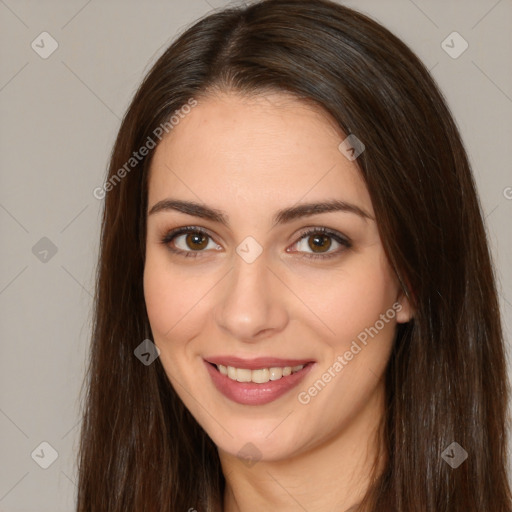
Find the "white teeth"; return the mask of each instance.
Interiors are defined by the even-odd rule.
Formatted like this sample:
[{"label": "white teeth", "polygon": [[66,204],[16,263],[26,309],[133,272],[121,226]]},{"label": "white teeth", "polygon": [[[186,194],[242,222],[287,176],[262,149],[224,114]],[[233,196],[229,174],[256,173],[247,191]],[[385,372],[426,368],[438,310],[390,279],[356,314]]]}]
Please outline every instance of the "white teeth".
[{"label": "white teeth", "polygon": [[271,367],[269,373],[270,373],[269,378],[271,380],[279,380],[283,375],[283,369],[279,367]]},{"label": "white teeth", "polygon": [[300,371],[306,365],[299,365],[292,367],[288,366],[284,367],[275,367],[258,369],[254,370],[237,368],[230,366],[216,365],[220,373],[233,380],[240,382],[267,383],[270,380],[278,380],[293,373]]},{"label": "white teeth", "polygon": [[[270,373],[269,369],[266,368],[264,369],[251,370],[251,381],[257,383],[265,383],[269,381]],[[239,371],[241,370],[237,370],[237,374]]]},{"label": "white teeth", "polygon": [[250,369],[238,369],[237,367],[236,372],[236,380],[239,382],[249,382],[251,381],[252,373]]}]

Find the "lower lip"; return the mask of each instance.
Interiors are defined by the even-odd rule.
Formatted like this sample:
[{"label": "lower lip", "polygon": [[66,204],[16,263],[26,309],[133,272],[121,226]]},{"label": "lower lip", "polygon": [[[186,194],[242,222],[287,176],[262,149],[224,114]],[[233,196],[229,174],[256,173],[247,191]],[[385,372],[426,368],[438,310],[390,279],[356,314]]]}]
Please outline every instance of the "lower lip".
[{"label": "lower lip", "polygon": [[221,393],[229,399],[237,403],[247,405],[263,405],[273,401],[285,394],[299,384],[306,375],[316,363],[309,363],[300,371],[274,381],[269,380],[267,383],[238,382],[220,373],[215,366],[208,362],[204,361],[215,386]]}]

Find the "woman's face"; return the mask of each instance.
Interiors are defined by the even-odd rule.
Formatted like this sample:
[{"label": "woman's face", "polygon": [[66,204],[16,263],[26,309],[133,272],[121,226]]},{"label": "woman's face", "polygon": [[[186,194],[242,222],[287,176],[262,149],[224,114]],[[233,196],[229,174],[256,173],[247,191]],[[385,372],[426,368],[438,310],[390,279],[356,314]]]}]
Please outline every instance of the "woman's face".
[{"label": "woman's face", "polygon": [[[375,426],[382,413],[383,374],[393,344],[396,323],[409,320],[409,307],[386,260],[368,192],[356,166],[338,147],[344,138],[325,115],[284,94],[269,94],[248,99],[231,93],[201,99],[157,147],[150,169],[144,292],[151,328],[166,375],[188,409],[222,451],[250,459],[277,460],[297,455],[336,437]],[[189,231],[167,236],[172,230],[189,226]],[[323,208],[336,202],[338,209]]]}]

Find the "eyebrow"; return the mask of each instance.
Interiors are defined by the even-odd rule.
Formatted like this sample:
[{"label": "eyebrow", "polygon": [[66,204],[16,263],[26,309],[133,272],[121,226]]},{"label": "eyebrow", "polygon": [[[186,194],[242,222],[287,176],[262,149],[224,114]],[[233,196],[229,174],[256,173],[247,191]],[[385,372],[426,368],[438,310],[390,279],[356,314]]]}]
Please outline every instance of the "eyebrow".
[{"label": "eyebrow", "polygon": [[[280,210],[276,213],[273,219],[273,225],[289,223],[297,219],[318,214],[332,212],[342,212],[354,214],[366,220],[374,220],[374,218],[364,210],[358,206],[344,201],[334,199],[332,200],[313,203],[304,203],[300,204]],[[148,212],[148,216],[160,212],[173,210],[201,218],[220,223],[226,226],[229,226],[228,216],[220,210],[206,206],[202,204],[190,201],[176,200],[168,198],[155,203]]]}]

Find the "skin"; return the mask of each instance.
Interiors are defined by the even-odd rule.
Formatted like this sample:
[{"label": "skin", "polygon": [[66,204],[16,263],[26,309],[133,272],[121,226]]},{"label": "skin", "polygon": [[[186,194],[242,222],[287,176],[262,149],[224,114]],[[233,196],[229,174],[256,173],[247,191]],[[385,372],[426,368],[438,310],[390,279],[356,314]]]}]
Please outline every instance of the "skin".
[{"label": "skin", "polygon": [[[387,261],[378,232],[371,201],[355,161],[349,161],[337,148],[345,137],[327,115],[305,103],[280,93],[246,97],[227,91],[201,98],[196,106],[156,148],[149,175],[148,211],[159,201],[169,198],[195,201],[223,211],[230,221],[228,226],[171,209],[148,215],[144,290],[149,319],[162,364],[180,398],[217,446],[226,482],[224,511],[299,510],[301,506],[310,512],[349,509],[360,501],[369,483],[369,474],[374,462],[379,469],[386,458],[376,438],[384,409],[384,372],[392,348],[397,322],[408,322],[411,310]],[[237,404],[216,391],[202,358],[229,354],[248,359],[263,356],[307,358],[317,362],[299,386],[271,403],[257,406]],[[397,302],[401,309],[360,351],[307,404],[299,402],[298,393],[306,391],[349,349],[354,339]],[[351,212],[323,212],[273,227],[272,219],[277,210],[300,203],[330,200],[342,200],[358,206],[373,218],[367,220]],[[211,235],[200,250],[182,234],[168,245],[200,254],[194,258],[172,253],[161,240],[171,229],[189,225],[204,227]],[[353,245],[347,249],[328,236],[324,252],[337,255],[326,259],[310,259],[312,235],[301,238],[306,228],[325,227],[349,238]],[[249,235],[264,249],[254,262],[248,264],[235,249]],[[252,464],[236,456],[247,442],[257,447]]]}]

